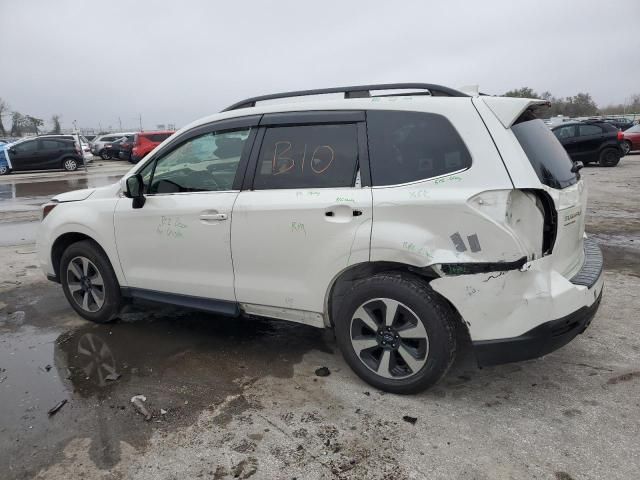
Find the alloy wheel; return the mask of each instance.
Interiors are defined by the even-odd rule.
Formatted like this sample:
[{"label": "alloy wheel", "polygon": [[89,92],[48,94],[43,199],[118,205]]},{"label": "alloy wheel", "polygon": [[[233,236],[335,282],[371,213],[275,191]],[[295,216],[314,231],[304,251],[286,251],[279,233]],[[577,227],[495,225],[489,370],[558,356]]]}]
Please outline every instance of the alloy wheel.
[{"label": "alloy wheel", "polygon": [[401,379],[410,377],[416,374],[423,368],[427,361],[429,350],[429,340],[425,327],[416,314],[404,304],[395,300],[386,298],[378,298],[367,301],[357,308],[351,319],[350,330],[351,343],[356,355],[365,366],[379,376],[390,379]]},{"label": "alloy wheel", "polygon": [[105,299],[105,290],[103,278],[100,272],[93,262],[87,258],[82,256],[72,258],[67,267],[67,284],[71,295],[73,299],[79,307],[88,312],[97,312],[103,306]]},{"label": "alloy wheel", "polygon": [[68,159],[64,162],[64,166],[66,170],[71,171],[75,170],[77,168],[77,164],[75,160],[69,159]]},{"label": "alloy wheel", "polygon": [[622,143],[622,149],[623,155],[627,155],[630,152],[631,148],[630,144],[626,141]]}]

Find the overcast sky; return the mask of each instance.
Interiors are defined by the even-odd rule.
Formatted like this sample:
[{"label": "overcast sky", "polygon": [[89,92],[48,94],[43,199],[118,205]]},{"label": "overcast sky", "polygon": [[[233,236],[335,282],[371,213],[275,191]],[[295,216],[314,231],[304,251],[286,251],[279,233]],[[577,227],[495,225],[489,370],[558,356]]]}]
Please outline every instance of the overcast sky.
[{"label": "overcast sky", "polygon": [[140,113],[145,130],[163,122],[183,125],[246,97],[280,91],[370,83],[417,81],[456,86],[479,84],[482,92],[496,94],[527,85],[538,91],[549,90],[556,96],[572,95],[580,91],[590,92],[598,104],[621,103],[631,94],[640,92],[640,0],[512,1],[332,1],[250,1],[230,2],[198,0],[140,1],[0,0],[0,95],[15,110],[48,120],[54,112],[61,115],[64,128],[76,119],[80,127],[118,127],[118,116],[125,128],[137,126]]}]

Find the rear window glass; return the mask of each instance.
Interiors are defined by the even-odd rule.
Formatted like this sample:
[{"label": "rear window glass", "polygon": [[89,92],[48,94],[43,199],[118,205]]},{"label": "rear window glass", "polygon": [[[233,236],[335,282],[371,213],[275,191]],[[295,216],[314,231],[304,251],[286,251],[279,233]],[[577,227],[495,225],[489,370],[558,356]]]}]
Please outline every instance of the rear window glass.
[{"label": "rear window glass", "polygon": [[471,156],[460,136],[451,123],[442,115],[418,112],[384,111],[368,111],[367,116],[367,127],[372,180],[374,186],[401,184],[430,178],[466,169],[471,166]]},{"label": "rear window glass", "polygon": [[565,149],[555,136],[541,120],[535,119],[516,124],[511,128],[527,156],[541,183],[553,188],[561,189],[576,183],[577,179],[576,174],[571,171],[573,164]]},{"label": "rear window glass", "polygon": [[593,125],[580,125],[579,128],[579,135],[582,136],[598,135],[602,133],[602,129],[597,126]]},{"label": "rear window glass", "polygon": [[340,124],[338,125],[310,125],[286,127],[276,127],[267,129],[262,143],[254,185],[255,189],[325,188],[354,186],[358,157],[357,125],[353,124]]}]

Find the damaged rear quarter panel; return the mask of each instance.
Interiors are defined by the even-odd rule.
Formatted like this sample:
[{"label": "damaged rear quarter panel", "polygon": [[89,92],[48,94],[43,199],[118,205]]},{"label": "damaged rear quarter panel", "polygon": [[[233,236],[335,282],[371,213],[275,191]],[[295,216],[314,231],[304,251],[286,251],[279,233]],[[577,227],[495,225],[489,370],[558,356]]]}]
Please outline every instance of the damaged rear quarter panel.
[{"label": "damaged rear quarter panel", "polygon": [[[433,101],[429,103],[429,112],[445,116],[460,134],[472,158],[471,168],[434,178],[398,185],[373,187],[373,224],[371,242],[371,261],[390,261],[421,267],[442,263],[514,261],[528,254],[509,228],[505,226],[504,214],[506,201],[513,186],[496,148],[480,117],[470,102],[457,104]],[[469,200],[486,191],[503,191],[501,205],[475,205]],[[495,211],[502,211],[502,218],[495,220]]]}]

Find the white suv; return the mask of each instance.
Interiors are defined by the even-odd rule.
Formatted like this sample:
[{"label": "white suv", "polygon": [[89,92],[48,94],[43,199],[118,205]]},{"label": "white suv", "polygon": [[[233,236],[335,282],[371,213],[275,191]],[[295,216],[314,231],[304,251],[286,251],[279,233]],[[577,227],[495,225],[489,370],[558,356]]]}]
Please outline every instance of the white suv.
[{"label": "white suv", "polygon": [[[468,330],[480,366],[540,357],[568,342],[587,327],[598,307],[603,287],[601,252],[584,234],[586,188],[579,174],[580,164],[573,164],[556,138],[532,111],[546,102],[538,100],[471,95],[431,84],[392,84],[295,92],[251,98],[184,128],[160,145],[116,185],[61,194],[43,208],[43,219],[38,236],[40,264],[49,278],[61,283],[69,303],[82,317],[99,323],[115,319],[126,301],[145,299],[234,316],[244,313],[335,329],[338,344],[347,362],[361,378],[380,389],[400,393],[418,392],[440,380],[456,357],[456,324]],[[330,93],[345,93],[341,99],[255,106],[260,101]],[[405,89],[422,90],[403,95],[395,92]]]}]

